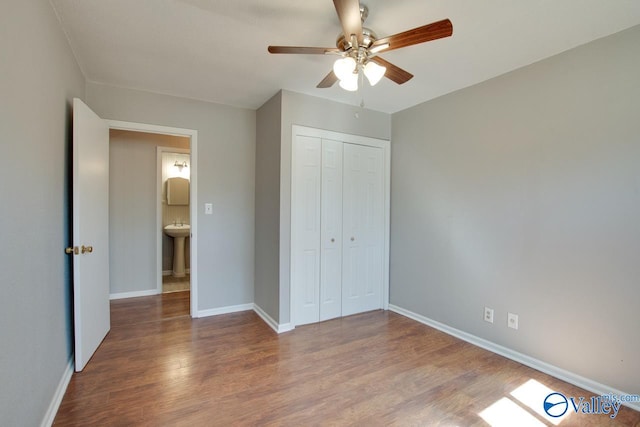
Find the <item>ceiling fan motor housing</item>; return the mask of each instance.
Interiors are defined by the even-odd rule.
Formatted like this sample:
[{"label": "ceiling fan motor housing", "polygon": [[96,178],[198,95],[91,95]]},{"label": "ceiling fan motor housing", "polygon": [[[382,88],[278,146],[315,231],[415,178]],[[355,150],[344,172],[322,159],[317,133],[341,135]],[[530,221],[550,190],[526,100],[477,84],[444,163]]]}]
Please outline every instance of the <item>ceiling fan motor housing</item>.
[{"label": "ceiling fan motor housing", "polygon": [[[362,44],[358,46],[367,49],[377,40],[377,36],[375,32],[369,28],[363,27],[362,30],[363,40]],[[346,40],[344,34],[340,33],[337,38],[336,43],[336,47],[342,51],[345,52],[353,48],[351,41]]]},{"label": "ceiling fan motor housing", "polygon": [[[363,47],[367,50],[373,43],[377,38],[376,34],[370,28],[362,27],[363,42],[359,47]],[[336,43],[337,48],[344,52],[353,48],[354,47],[351,42],[351,40],[347,40],[344,33],[340,33],[337,38]],[[368,7],[364,4],[360,4],[359,10],[362,24],[366,21],[369,13]]]}]

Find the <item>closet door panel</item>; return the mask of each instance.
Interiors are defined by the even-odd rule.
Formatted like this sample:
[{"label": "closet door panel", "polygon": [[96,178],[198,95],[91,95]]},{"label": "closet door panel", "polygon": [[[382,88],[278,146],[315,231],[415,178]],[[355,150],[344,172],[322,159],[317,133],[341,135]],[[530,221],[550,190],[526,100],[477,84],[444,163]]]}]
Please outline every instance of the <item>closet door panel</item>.
[{"label": "closet door panel", "polygon": [[341,283],[342,279],[342,218],[343,142],[322,139],[322,146],[321,232],[320,313],[320,321],[340,317],[342,313],[342,307],[341,303],[342,295]]},{"label": "closet door panel", "polygon": [[378,148],[344,143],[343,206],[343,233],[342,316],[382,308],[383,264],[384,256],[384,178],[383,151]]},{"label": "closet door panel", "polygon": [[292,275],[293,302],[293,311],[295,324],[300,325],[319,321],[320,273],[321,183],[321,139],[297,135],[294,144],[294,165],[292,185]]}]

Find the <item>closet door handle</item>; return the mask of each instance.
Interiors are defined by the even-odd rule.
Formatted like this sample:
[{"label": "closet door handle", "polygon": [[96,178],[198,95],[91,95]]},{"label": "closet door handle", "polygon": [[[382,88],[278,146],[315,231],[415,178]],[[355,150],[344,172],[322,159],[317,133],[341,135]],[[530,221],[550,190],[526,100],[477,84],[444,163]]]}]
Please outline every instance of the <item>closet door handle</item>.
[{"label": "closet door handle", "polygon": [[352,236],[350,240],[353,242],[354,240],[355,242],[355,237]]},{"label": "closet door handle", "polygon": [[335,242],[335,238],[331,238],[330,240],[332,244],[333,243]]}]

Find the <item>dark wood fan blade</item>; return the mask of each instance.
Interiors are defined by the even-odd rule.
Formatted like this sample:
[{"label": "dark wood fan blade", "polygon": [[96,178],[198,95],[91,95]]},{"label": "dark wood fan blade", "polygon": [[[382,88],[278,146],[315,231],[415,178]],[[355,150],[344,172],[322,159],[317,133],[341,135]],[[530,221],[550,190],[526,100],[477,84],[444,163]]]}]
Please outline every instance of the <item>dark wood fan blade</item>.
[{"label": "dark wood fan blade", "polygon": [[324,54],[332,52],[341,52],[336,48],[312,47],[281,46],[268,46],[268,52],[275,54]]},{"label": "dark wood fan blade", "polygon": [[402,84],[413,78],[412,74],[377,56],[370,59],[370,60],[382,66],[386,67],[385,77],[386,77],[398,84]]},{"label": "dark wood fan blade", "polygon": [[360,12],[360,7],[359,0],[334,0],[334,5],[343,29],[344,36],[347,42],[351,40],[351,35],[354,34],[357,36],[358,43],[361,44],[363,39],[362,28],[362,22]]},{"label": "dark wood fan blade", "polygon": [[328,75],[315,87],[320,88],[328,88],[334,85],[338,80],[337,76],[335,75],[333,71],[330,71]]},{"label": "dark wood fan blade", "polygon": [[379,47],[388,43],[388,47],[379,50],[379,52],[383,52],[426,42],[442,38],[451,36],[453,32],[453,26],[449,19],[439,21],[429,24],[387,37],[375,41],[371,48]]}]

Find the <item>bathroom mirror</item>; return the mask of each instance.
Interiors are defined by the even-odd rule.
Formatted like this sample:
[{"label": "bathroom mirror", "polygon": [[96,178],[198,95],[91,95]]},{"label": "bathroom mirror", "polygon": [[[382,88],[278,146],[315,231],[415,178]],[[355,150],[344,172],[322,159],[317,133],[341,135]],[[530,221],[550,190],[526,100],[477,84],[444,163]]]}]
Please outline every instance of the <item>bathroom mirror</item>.
[{"label": "bathroom mirror", "polygon": [[189,205],[189,180],[183,178],[177,177],[172,178],[167,178],[167,205]]}]

